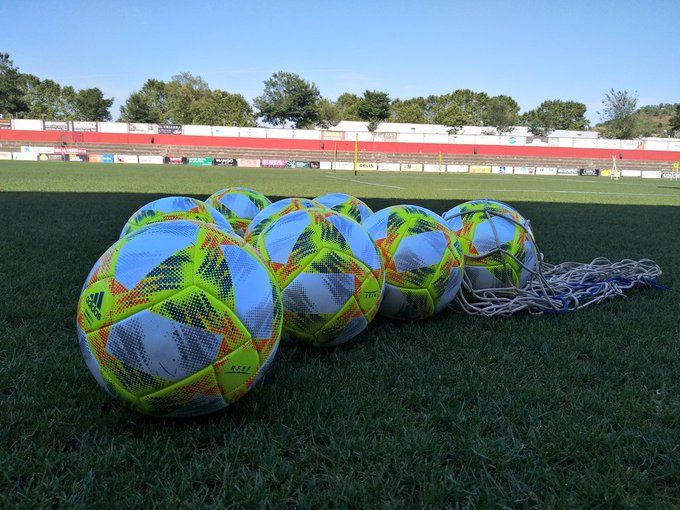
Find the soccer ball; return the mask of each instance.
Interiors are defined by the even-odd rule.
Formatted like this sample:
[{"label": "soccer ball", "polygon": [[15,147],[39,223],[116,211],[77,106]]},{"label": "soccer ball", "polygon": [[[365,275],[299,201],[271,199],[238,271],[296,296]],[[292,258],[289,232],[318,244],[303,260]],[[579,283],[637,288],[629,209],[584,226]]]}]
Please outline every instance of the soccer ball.
[{"label": "soccer ball", "polygon": [[467,283],[472,290],[511,288],[523,288],[528,282],[537,264],[537,253],[529,223],[516,210],[501,202],[483,199],[466,202],[447,211],[443,216],[449,226],[458,235],[465,259],[465,272]]},{"label": "soccer ball", "polygon": [[157,199],[138,209],[129,219],[121,231],[120,238],[147,225],[160,222],[179,219],[200,221],[214,224],[224,231],[233,233],[233,229],[227,220],[213,207],[199,200],[189,197],[174,196]]},{"label": "soccer ball", "polygon": [[455,235],[448,227],[442,218],[427,209],[411,205],[399,205],[380,210],[363,223],[379,249],[385,265],[386,283],[380,313],[391,318],[410,320],[427,318],[443,310],[454,298],[462,282],[464,260]]},{"label": "soccer ball", "polygon": [[267,197],[255,190],[245,187],[230,187],[216,192],[207,199],[206,203],[213,207],[224,216],[237,234],[243,236],[252,219],[262,210],[272,203]]},{"label": "soccer ball", "polygon": [[317,346],[335,346],[348,341],[364,330],[376,314],[379,307],[384,283],[384,271],[378,251],[365,229],[355,221],[327,209],[311,209],[292,212],[276,220],[263,230],[258,239],[257,248],[276,276],[283,292],[284,324],[284,336]]},{"label": "soccer ball", "polygon": [[223,408],[243,396],[259,379],[272,361],[280,339],[283,315],[281,294],[273,274],[244,239],[204,222],[177,220],[150,225],[129,234],[116,242],[94,265],[83,286],[77,309],[77,331],[81,350],[86,364],[98,383],[107,391],[142,413],[168,417],[187,417],[209,413]]},{"label": "soccer ball", "polygon": [[357,198],[343,193],[332,193],[320,196],[314,199],[314,201],[332,210],[349,217],[360,223],[368,218],[373,212],[364,202]]},{"label": "soccer ball", "polygon": [[301,198],[286,198],[273,203],[266,207],[255,216],[246,230],[245,238],[252,246],[257,246],[257,239],[262,231],[270,224],[279,218],[294,211],[323,207],[321,205],[312,200]]}]

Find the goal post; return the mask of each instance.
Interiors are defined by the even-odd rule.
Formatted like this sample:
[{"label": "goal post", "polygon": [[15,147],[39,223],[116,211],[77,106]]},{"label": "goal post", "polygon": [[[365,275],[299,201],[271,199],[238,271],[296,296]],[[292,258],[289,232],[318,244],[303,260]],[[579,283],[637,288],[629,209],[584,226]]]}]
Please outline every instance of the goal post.
[{"label": "goal post", "polygon": [[610,179],[615,180],[619,180],[620,178],[620,171],[618,167],[617,168],[616,156],[612,156],[612,166],[610,174]]}]

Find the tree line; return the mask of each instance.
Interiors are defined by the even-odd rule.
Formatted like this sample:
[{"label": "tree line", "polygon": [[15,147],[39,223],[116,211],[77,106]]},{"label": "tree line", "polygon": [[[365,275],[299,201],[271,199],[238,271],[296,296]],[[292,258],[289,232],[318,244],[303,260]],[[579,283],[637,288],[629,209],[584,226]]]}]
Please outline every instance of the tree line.
[{"label": "tree line", "polygon": [[[520,105],[509,95],[494,96],[468,89],[459,89],[445,94],[393,99],[385,91],[367,90],[361,95],[345,92],[334,101],[322,96],[317,86],[294,73],[278,71],[265,81],[263,93],[255,98],[252,105],[240,94],[211,88],[203,78],[186,72],[174,76],[168,81],[148,79],[139,90],[132,92],[121,107],[119,120],[126,122],[242,126],[256,126],[259,120],[274,126],[302,128],[331,128],[343,120],[367,121],[370,130],[375,130],[380,122],[389,122],[446,125],[453,134],[466,125],[484,126],[489,134],[505,134],[517,125],[527,126],[535,136],[546,136],[556,130],[582,130],[591,128],[586,116],[587,106],[581,102],[556,99],[543,101],[538,107],[520,114]],[[7,53],[0,53],[0,112],[26,118],[105,121],[112,120],[110,109],[115,99],[105,97],[99,88],[76,90],[70,86],[63,86],[50,79],[42,80],[33,75],[21,73]],[[593,127],[605,136],[619,138],[680,133],[680,104],[637,107],[637,94],[612,89],[604,94],[600,123]],[[657,115],[649,120],[661,107],[664,115]]]}]

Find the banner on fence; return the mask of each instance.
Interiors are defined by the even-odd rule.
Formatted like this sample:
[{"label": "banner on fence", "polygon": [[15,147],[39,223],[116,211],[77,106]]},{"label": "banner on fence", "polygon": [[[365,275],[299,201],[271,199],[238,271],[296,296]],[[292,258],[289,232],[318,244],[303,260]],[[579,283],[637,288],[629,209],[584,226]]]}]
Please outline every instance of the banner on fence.
[{"label": "banner on fence", "polygon": [[354,170],[354,162],[351,162],[341,161],[339,162],[333,162],[332,167],[335,170]]},{"label": "banner on fence", "polygon": [[157,127],[158,134],[182,134],[182,126],[175,124],[159,124]]},{"label": "banner on fence", "polygon": [[52,148],[52,152],[56,154],[77,154],[82,155],[87,154],[87,149],[79,147],[65,147],[56,147]]},{"label": "banner on fence", "polygon": [[332,168],[332,162],[328,161],[321,161],[320,164],[320,169],[327,170],[333,169]]},{"label": "banner on fence", "polygon": [[357,169],[360,170],[368,170],[370,171],[377,170],[377,163],[371,162],[358,162],[357,165]]},{"label": "banner on fence", "polygon": [[398,163],[385,162],[382,162],[378,163],[378,170],[381,171],[400,171],[400,164]]},{"label": "banner on fence", "polygon": [[69,129],[68,121],[44,121],[44,130],[61,131],[68,131]]},{"label": "banner on fence", "polygon": [[662,177],[662,173],[661,171],[649,170],[645,170],[641,172],[641,177],[644,178],[656,178],[658,179]]},{"label": "banner on fence", "polygon": [[211,157],[189,157],[188,162],[189,166],[212,166],[213,162],[213,158]]},{"label": "banner on fence", "polygon": [[419,163],[403,163],[405,164],[401,164],[401,171],[412,172],[422,172],[423,170],[423,164]]},{"label": "banner on fence", "polygon": [[0,118],[0,130],[5,129],[11,129],[11,119]]},{"label": "banner on fence", "polygon": [[70,162],[84,162],[88,161],[88,156],[84,154],[69,154],[66,159]]},{"label": "banner on fence", "polygon": [[102,155],[98,154],[90,154],[89,157],[89,162],[92,163],[101,163],[102,161]]},{"label": "banner on fence", "polygon": [[114,154],[114,159],[115,163],[124,163],[128,164],[133,163],[138,163],[138,156],[136,155],[120,155],[116,154],[115,156]]},{"label": "banner on fence", "polygon": [[557,168],[555,167],[537,167],[536,170],[536,175],[557,175]]},{"label": "banner on fence", "polygon": [[23,153],[38,153],[51,154],[55,153],[55,148],[53,147],[26,146],[25,146],[21,146],[19,150]]},{"label": "banner on fence", "polygon": [[263,159],[259,162],[262,167],[275,168],[283,168],[287,165],[285,160],[275,159]]},{"label": "banner on fence", "polygon": [[[341,141],[345,139],[345,132],[343,131],[323,131],[323,135],[322,136],[324,140],[332,140]],[[326,149],[331,149],[330,147]]]},{"label": "banner on fence", "polygon": [[237,159],[237,166],[242,167],[254,167],[252,168],[260,167],[260,160],[258,159],[252,159],[241,158]]},{"label": "banner on fence", "polygon": [[186,158],[182,156],[167,156],[165,159],[165,163],[168,164],[180,165],[185,164],[186,160]]},{"label": "banner on fence", "polygon": [[46,153],[39,153],[37,159],[40,161],[63,161],[65,160],[65,156],[60,154]]},{"label": "banner on fence", "polygon": [[97,122],[85,121],[73,121],[73,130],[83,132],[96,132],[98,129]]},{"label": "banner on fence", "polygon": [[285,166],[288,168],[309,168],[310,166],[308,161],[294,160],[287,160]]},{"label": "banner on fence", "polygon": [[574,176],[578,176],[579,172],[577,168],[558,168],[557,173],[557,175]]},{"label": "banner on fence", "polygon": [[310,161],[309,164],[310,168],[315,169],[319,169],[320,167],[320,162],[318,161]]},{"label": "banner on fence", "polygon": [[215,157],[213,160],[215,166],[223,166],[234,167],[238,166],[238,162],[236,158],[232,158]]},{"label": "banner on fence", "polygon": [[662,171],[661,178],[668,179],[675,179],[677,175],[677,173],[673,171],[669,170],[665,170],[667,171]]},{"label": "banner on fence", "polygon": [[491,166],[487,165],[470,165],[469,170],[470,173],[479,174],[490,174],[492,169],[491,170]]},{"label": "banner on fence", "polygon": [[158,133],[158,125],[154,124],[138,123],[130,123],[128,129],[129,133],[142,134],[154,134]]},{"label": "banner on fence", "polygon": [[600,176],[605,177],[610,177],[611,175],[611,169],[609,168],[605,168],[607,169],[601,169],[600,172]]},{"label": "banner on fence", "polygon": [[621,176],[624,177],[641,177],[642,171],[643,170],[627,169],[622,169],[621,172]]},{"label": "banner on fence", "polygon": [[114,163],[115,161],[114,155],[112,154],[102,154],[101,157],[101,163]]},{"label": "banner on fence", "polygon": [[140,155],[138,159],[140,164],[163,164],[164,162],[164,157],[159,155]]},{"label": "banner on fence", "polygon": [[426,172],[431,172],[436,173],[445,171],[445,167],[446,168],[444,164],[440,165],[435,163],[436,164],[432,164],[428,163],[423,165],[423,171]]},{"label": "banner on fence", "polygon": [[536,172],[534,167],[527,167],[521,166],[519,167],[514,167],[514,174],[523,175],[532,175]]},{"label": "banner on fence", "polygon": [[600,170],[595,168],[580,168],[579,171],[579,175],[582,176],[599,176],[600,172]]},{"label": "banner on fence", "polygon": [[14,160],[25,161],[36,161],[38,156],[38,154],[37,153],[33,153],[13,152],[12,155],[12,159]]},{"label": "banner on fence", "polygon": [[0,152],[0,160],[12,160],[12,153],[10,152]]},{"label": "banner on fence", "polygon": [[446,167],[446,172],[449,173],[468,173],[468,165],[456,164],[447,164]]},{"label": "banner on fence", "polygon": [[492,174],[512,174],[514,169],[512,166],[496,165],[492,167]]}]

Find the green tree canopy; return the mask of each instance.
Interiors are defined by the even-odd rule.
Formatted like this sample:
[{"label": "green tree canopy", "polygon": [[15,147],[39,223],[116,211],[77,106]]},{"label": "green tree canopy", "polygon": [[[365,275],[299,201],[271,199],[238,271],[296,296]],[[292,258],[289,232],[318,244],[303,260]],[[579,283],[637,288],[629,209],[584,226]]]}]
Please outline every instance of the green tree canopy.
[{"label": "green tree canopy", "polygon": [[315,84],[306,81],[294,73],[278,71],[264,82],[265,87],[263,94],[255,99],[254,103],[259,111],[259,115],[267,122],[277,126],[285,126],[286,122],[291,122],[296,129],[313,125],[318,119],[319,112],[316,104],[320,99],[319,91]]},{"label": "green tree canopy", "polygon": [[358,112],[358,108],[361,101],[361,98],[355,94],[349,93],[344,93],[340,95],[335,103],[340,113],[340,120],[359,121],[361,120]]},{"label": "green tree canopy", "polygon": [[585,118],[586,108],[585,104],[573,101],[551,100],[546,100],[540,104],[537,108],[529,111],[522,115],[522,123],[530,128],[530,131],[537,136],[544,136],[557,129],[572,130],[582,130],[588,128],[588,120]]},{"label": "green tree canopy", "polygon": [[450,128],[450,132],[458,131],[461,127],[470,123],[469,117],[460,109],[458,105],[454,103],[450,103],[447,107],[437,112],[433,119],[435,123],[444,125]]},{"label": "green tree canopy", "polygon": [[417,97],[405,100],[396,99],[392,102],[390,107],[391,111],[391,115],[390,120],[394,122],[423,124],[429,122],[425,112],[425,99],[421,97]]},{"label": "green tree canopy", "polygon": [[215,90],[208,95],[194,102],[191,107],[192,113],[192,123],[198,124],[251,127],[256,125],[256,120],[255,115],[251,106],[241,94],[235,94],[220,90]]},{"label": "green tree canopy", "polygon": [[493,126],[499,135],[511,131],[513,126],[517,124],[519,120],[519,105],[514,99],[506,95],[492,96],[489,100],[484,113],[484,125]]},{"label": "green tree canopy", "polygon": [[638,99],[636,93],[631,93],[625,90],[618,91],[611,89],[603,95],[603,109],[601,116],[603,123],[602,128],[605,134],[614,138],[620,139],[633,138],[636,134],[636,119],[635,115]]},{"label": "green tree canopy", "polygon": [[115,100],[112,98],[104,98],[103,92],[98,88],[90,88],[88,89],[82,89],[73,95],[72,102],[76,120],[95,121],[106,121],[111,120],[111,114],[109,110]]},{"label": "green tree canopy", "polygon": [[676,104],[672,115],[669,121],[670,127],[671,132],[680,133],[680,104]]},{"label": "green tree canopy", "polygon": [[8,53],[0,53],[0,113],[7,114],[18,114],[23,112],[27,112],[29,108],[24,98],[25,92],[23,88],[24,79],[18,68],[15,66]]},{"label": "green tree canopy", "polygon": [[324,129],[328,129],[338,124],[341,119],[341,115],[340,108],[333,102],[326,98],[322,98],[317,102],[318,115],[317,126]]},{"label": "green tree canopy", "polygon": [[388,93],[379,91],[372,91],[366,90],[358,106],[358,114],[361,119],[369,122],[369,130],[374,131],[377,127],[378,123],[387,120],[390,115],[390,99]]}]

